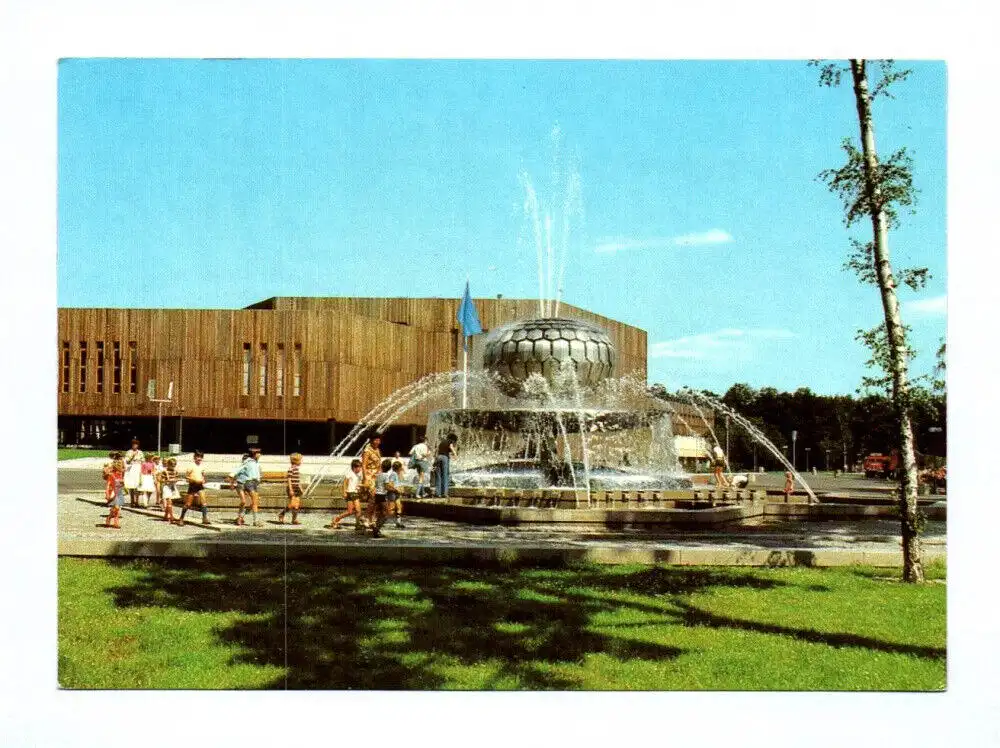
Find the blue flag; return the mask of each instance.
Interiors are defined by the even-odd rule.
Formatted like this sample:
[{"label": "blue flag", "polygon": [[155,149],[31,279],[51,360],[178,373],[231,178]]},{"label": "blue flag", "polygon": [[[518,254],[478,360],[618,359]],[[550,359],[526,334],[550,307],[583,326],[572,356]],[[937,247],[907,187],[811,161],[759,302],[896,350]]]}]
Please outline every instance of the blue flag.
[{"label": "blue flag", "polygon": [[476,308],[470,294],[469,284],[467,280],[464,294],[457,313],[457,320],[462,329],[463,343],[463,348],[466,348],[466,339],[468,336],[481,333],[482,329]]}]

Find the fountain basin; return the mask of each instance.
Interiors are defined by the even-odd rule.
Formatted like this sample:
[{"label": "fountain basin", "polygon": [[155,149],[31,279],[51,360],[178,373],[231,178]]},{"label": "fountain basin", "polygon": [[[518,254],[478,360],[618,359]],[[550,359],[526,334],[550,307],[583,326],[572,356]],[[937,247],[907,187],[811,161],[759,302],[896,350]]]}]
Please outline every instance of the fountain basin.
[{"label": "fountain basin", "polygon": [[458,455],[451,464],[451,483],[457,487],[488,487],[526,489],[557,487],[581,490],[664,489],[687,488],[692,485],[689,477],[678,468],[668,412],[655,409],[614,409],[576,408],[554,405],[526,407],[451,409],[436,411],[430,417],[427,431],[434,442],[453,432],[458,438]]}]

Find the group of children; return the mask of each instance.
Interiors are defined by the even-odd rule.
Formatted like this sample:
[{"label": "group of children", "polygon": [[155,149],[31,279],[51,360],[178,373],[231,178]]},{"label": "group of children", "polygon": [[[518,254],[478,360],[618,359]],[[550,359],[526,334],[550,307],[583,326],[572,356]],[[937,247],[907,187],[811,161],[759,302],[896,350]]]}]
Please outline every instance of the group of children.
[{"label": "group of children", "polygon": [[[381,439],[376,437],[364,448],[361,458],[353,460],[343,480],[343,494],[346,504],[345,511],[333,518],[327,529],[340,529],[341,521],[350,516],[355,516],[355,531],[361,533],[370,530],[373,537],[381,537],[381,528],[390,514],[394,515],[396,528],[406,527],[402,521],[405,472],[401,461],[382,458],[380,450]],[[240,502],[236,525],[245,525],[244,516],[248,505],[253,515],[253,526],[259,526],[259,485],[262,477],[259,468],[260,450],[254,449],[244,454],[240,467],[230,475],[230,482],[239,492]],[[304,491],[301,484],[302,454],[294,453],[289,456],[290,465],[285,477],[287,505],[277,516],[277,522],[283,525],[286,515],[291,515],[291,525],[301,525],[298,516]],[[422,475],[418,468],[417,490],[422,487]]]},{"label": "group of children", "polygon": [[[405,528],[402,518],[405,475],[403,464],[398,460],[383,458],[376,464],[370,457],[371,472],[366,474],[364,458],[352,460],[350,467],[343,480],[343,493],[346,503],[345,511],[334,518],[327,528],[339,529],[341,521],[351,515],[355,516],[355,531],[360,534],[370,529],[374,538],[382,537],[381,529],[390,514],[394,514],[396,528]],[[374,444],[374,451],[378,450],[378,444]]]},{"label": "group of children", "polygon": [[[175,457],[168,458],[161,466],[159,455],[142,453],[136,439],[127,453],[111,452],[103,471],[106,487],[105,497],[109,511],[105,526],[120,529],[121,508],[128,493],[130,506],[141,508],[163,508],[165,521],[183,526],[188,509],[196,505],[202,511],[202,525],[210,525],[205,500],[205,476],[202,464],[204,456],[200,451],[193,454],[194,465],[183,474],[188,484],[180,517],[175,519],[173,512],[173,500],[182,497],[177,485],[180,478]],[[334,518],[326,528],[339,529],[342,519],[354,515],[356,532],[371,531],[373,537],[381,537],[381,528],[388,517],[394,514],[396,527],[404,528],[402,520],[405,473],[403,463],[398,460],[383,459],[379,451],[380,439],[376,438],[365,449],[362,459],[353,460],[343,482],[343,492],[346,503],[346,510]],[[239,505],[235,524],[245,526],[247,510],[252,514],[252,526],[259,527],[259,489],[262,476],[259,463],[261,454],[260,449],[253,449],[244,454],[239,467],[229,474],[229,484],[238,491]],[[287,505],[277,516],[277,522],[283,525],[286,515],[291,514],[291,525],[301,525],[298,516],[304,491],[301,482],[302,454],[294,453],[289,457],[290,465],[285,477]],[[421,487],[422,481],[418,479],[417,488]]]},{"label": "group of children", "polygon": [[[253,515],[252,526],[257,527],[263,526],[259,519],[259,488],[262,477],[259,465],[261,451],[255,448],[244,454],[240,466],[229,475],[229,483],[238,491],[239,501],[238,514],[235,523],[240,526],[245,525],[245,515],[248,507]],[[298,515],[303,494],[300,469],[303,457],[299,452],[289,455],[290,465],[285,477],[285,485],[288,505],[277,516],[278,523],[283,524],[286,514],[291,513],[291,524],[299,525]]]},{"label": "group of children", "polygon": [[197,451],[194,455],[194,466],[185,473],[188,485],[180,518],[175,519],[173,512],[173,500],[181,497],[177,485],[179,478],[176,459],[171,457],[161,463],[161,457],[155,454],[145,455],[139,448],[139,440],[133,440],[131,447],[124,455],[119,452],[111,452],[102,472],[105,483],[105,499],[109,512],[105,523],[105,527],[120,528],[121,507],[125,505],[125,495],[128,494],[130,506],[141,508],[162,508],[164,512],[163,520],[183,526],[187,512],[196,502],[202,513],[202,524],[212,524],[208,521],[204,493],[205,478],[201,465],[203,454]]}]

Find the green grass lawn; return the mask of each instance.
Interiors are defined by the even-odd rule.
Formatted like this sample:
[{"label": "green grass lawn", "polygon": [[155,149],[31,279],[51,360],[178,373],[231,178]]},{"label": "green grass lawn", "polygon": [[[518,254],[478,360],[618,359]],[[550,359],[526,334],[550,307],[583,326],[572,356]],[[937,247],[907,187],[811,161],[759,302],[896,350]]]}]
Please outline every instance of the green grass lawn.
[{"label": "green grass lawn", "polygon": [[58,461],[80,458],[81,457],[107,457],[109,450],[78,448],[57,448]]},{"label": "green grass lawn", "polygon": [[[938,690],[945,687],[945,585],[939,581],[915,587],[897,582],[897,571],[854,568],[825,570],[598,566],[470,569],[329,564],[262,562],[115,561],[63,558],[59,561],[59,683],[71,688],[564,689]],[[928,575],[943,578],[943,568]]]}]

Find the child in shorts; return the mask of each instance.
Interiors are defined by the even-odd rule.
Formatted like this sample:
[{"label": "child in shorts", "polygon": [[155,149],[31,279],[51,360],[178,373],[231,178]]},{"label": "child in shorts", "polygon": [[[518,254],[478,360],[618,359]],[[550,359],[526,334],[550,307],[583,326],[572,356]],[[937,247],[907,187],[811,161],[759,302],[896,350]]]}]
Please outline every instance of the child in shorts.
[{"label": "child in shorts", "polygon": [[290,467],[287,472],[286,481],[286,490],[288,498],[288,502],[286,508],[279,513],[277,518],[279,523],[284,523],[284,517],[287,512],[291,512],[292,516],[291,525],[298,525],[302,524],[296,519],[300,508],[300,501],[303,493],[301,485],[300,467],[302,460],[302,455],[299,453],[294,453],[290,455]]},{"label": "child in shorts", "polygon": [[205,480],[204,470],[201,466],[204,455],[199,451],[195,451],[193,457],[195,465],[187,471],[186,476],[188,480],[188,488],[185,496],[184,503],[180,517],[177,521],[178,526],[184,526],[186,512],[196,501],[202,513],[202,525],[210,525],[205,504],[204,490]]},{"label": "child in shorts", "polygon": [[345,511],[334,518],[328,528],[338,530],[341,520],[351,515],[355,515],[355,531],[363,531],[362,504],[359,491],[362,478],[362,463],[360,459],[355,458],[351,462],[349,471],[345,474],[343,482],[343,493],[346,503]]},{"label": "child in shorts", "polygon": [[248,472],[245,468],[247,461],[251,459],[251,454],[247,452],[242,455],[240,467],[230,473],[228,477],[230,486],[235,487],[237,491],[239,499],[238,514],[234,524],[240,526],[245,525],[244,517],[248,503],[248,494],[246,490],[246,480],[248,476]]},{"label": "child in shorts", "polygon": [[244,485],[244,489],[250,504],[254,527],[262,527],[263,523],[259,522],[258,518],[259,508],[259,489],[261,478],[261,472],[259,463],[261,455],[261,450],[255,447],[249,450],[250,459],[243,464],[240,469],[246,469],[246,477]]},{"label": "child in shorts", "polygon": [[394,497],[393,507],[395,518],[395,526],[400,529],[406,527],[402,521],[403,505],[402,506],[403,486],[405,481],[404,468],[402,462],[397,460],[392,463],[392,471],[395,476],[395,481],[393,485],[394,491],[391,491],[390,501]]},{"label": "child in shorts", "polygon": [[375,484],[374,499],[369,511],[369,519],[373,528],[372,537],[377,538],[382,537],[381,528],[387,514],[387,504],[389,500],[389,496],[397,494],[396,482],[398,477],[392,470],[393,460],[385,458],[380,465],[381,470],[375,477]]}]

